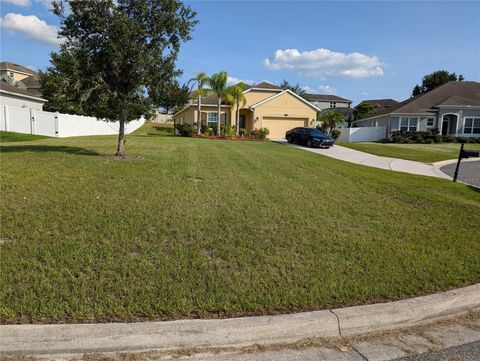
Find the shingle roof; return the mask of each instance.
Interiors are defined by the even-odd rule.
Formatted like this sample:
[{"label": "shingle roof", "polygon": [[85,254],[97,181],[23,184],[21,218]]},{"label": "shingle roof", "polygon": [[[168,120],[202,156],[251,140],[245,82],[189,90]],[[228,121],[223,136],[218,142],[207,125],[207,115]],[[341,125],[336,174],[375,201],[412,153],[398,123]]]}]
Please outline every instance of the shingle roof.
[{"label": "shingle roof", "polygon": [[423,113],[440,105],[473,106],[477,104],[480,100],[480,83],[471,81],[465,81],[459,82],[455,81],[451,81],[428,92],[408,99],[392,107],[383,110],[377,113],[376,116],[394,113],[408,114]]},{"label": "shingle roof", "polygon": [[0,65],[0,70],[11,70],[25,73],[33,75],[38,75],[38,72],[35,71],[29,68],[25,67],[21,65],[10,62],[1,62]]},{"label": "shingle roof", "polygon": [[331,108],[323,109],[320,113],[320,115],[327,114],[325,113],[332,112],[339,113],[343,115],[345,121],[352,120],[354,119],[354,117],[353,113],[354,109],[352,108],[343,107],[340,107],[336,108]]},{"label": "shingle roof", "polygon": [[[28,96],[33,97],[40,99],[42,99],[39,95],[28,91],[29,90],[19,88],[7,83],[3,81],[0,81],[0,90],[6,91],[12,93],[16,93],[16,94]],[[44,99],[43,99],[43,100],[47,101]]]},{"label": "shingle roof", "polygon": [[393,99],[389,98],[387,99],[370,99],[361,101],[359,104],[366,103],[370,103],[377,107],[388,108],[397,105],[399,102]]},{"label": "shingle roof", "polygon": [[346,102],[350,102],[351,104],[351,100],[341,97],[335,95],[321,94],[307,94],[306,93],[305,98],[310,101],[333,101]]},{"label": "shingle roof", "polygon": [[38,77],[34,75],[32,75],[20,81],[28,88],[38,88],[41,86]]},{"label": "shingle roof", "polygon": [[282,90],[282,88],[278,86],[268,82],[265,81],[261,82],[250,87],[252,88],[265,89],[269,89]]}]

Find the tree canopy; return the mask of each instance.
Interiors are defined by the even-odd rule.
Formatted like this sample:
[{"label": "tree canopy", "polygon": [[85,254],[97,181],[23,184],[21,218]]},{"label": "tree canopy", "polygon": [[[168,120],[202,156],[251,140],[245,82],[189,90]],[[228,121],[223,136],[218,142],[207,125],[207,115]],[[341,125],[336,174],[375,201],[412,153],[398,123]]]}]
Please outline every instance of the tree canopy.
[{"label": "tree canopy", "polygon": [[173,79],[181,74],[181,70],[176,69],[175,64],[182,42],[189,40],[191,31],[197,22],[195,12],[178,0],[106,0],[102,1],[90,0],[77,1],[73,0],[62,0],[53,2],[54,13],[61,18],[59,36],[63,39],[59,52],[51,54],[51,65],[46,72],[41,74],[41,84],[49,103],[48,108],[93,116],[107,120],[120,122],[119,137],[117,155],[124,155],[124,125],[131,120],[137,119],[159,105],[168,92],[162,92]]},{"label": "tree canopy", "polygon": [[356,120],[357,120],[369,117],[373,115],[374,113],[374,106],[371,102],[364,101],[359,104],[355,107],[353,112],[355,119]]},{"label": "tree canopy", "polygon": [[465,77],[461,74],[457,76],[456,73],[450,73],[445,70],[439,70],[426,75],[422,78],[422,82],[421,85],[416,84],[412,91],[412,96],[416,96],[425,93],[451,81],[463,81]]},{"label": "tree canopy", "polygon": [[292,91],[298,95],[304,98],[306,97],[307,93],[298,83],[294,85],[291,85],[287,80],[283,80],[283,81],[280,86],[281,88],[285,90],[288,89]]},{"label": "tree canopy", "polygon": [[321,123],[321,128],[324,133],[330,134],[332,130],[334,130],[336,127],[344,122],[344,118],[342,114],[333,111],[330,111],[318,116],[318,119]]}]

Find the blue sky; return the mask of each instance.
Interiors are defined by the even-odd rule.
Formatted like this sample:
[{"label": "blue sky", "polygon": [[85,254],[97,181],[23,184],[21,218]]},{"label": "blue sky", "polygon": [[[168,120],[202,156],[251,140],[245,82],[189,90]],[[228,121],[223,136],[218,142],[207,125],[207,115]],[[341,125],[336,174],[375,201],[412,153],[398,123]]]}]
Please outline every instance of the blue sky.
[{"label": "blue sky", "polygon": [[[435,70],[444,69],[463,74],[469,80],[480,81],[480,2],[385,2],[257,1],[187,1],[189,5],[197,11],[200,24],[194,29],[192,41],[183,45],[177,64],[184,72],[181,81],[185,81],[201,70],[209,74],[225,69],[232,78],[254,81],[268,80],[277,84],[286,79],[319,93],[332,93],[352,99],[355,103],[363,99],[382,98],[406,99],[422,76]],[[50,52],[56,49],[54,34],[58,21],[48,10],[48,0],[1,0],[1,59],[41,69],[48,65]]]}]

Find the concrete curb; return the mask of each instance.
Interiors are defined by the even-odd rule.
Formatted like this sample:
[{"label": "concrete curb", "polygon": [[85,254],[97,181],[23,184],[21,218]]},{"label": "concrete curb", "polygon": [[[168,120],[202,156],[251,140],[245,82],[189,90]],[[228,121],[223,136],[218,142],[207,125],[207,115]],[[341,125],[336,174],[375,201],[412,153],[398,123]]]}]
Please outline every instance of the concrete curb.
[{"label": "concrete curb", "polygon": [[192,349],[196,350],[217,348],[222,349],[240,348],[255,345],[267,345],[297,342],[311,338],[332,338],[357,335],[419,325],[458,315],[480,308],[480,283],[464,288],[400,301],[320,311],[281,315],[212,320],[187,320],[160,322],[94,324],[32,325],[0,325],[0,349],[2,355],[32,355],[36,356],[75,355],[87,353],[160,350],[165,351]]},{"label": "concrete curb", "polygon": [[[458,162],[458,159],[453,159],[449,160],[441,161],[433,163],[432,162],[433,169],[435,173],[443,175],[443,176],[448,178],[449,180],[453,180],[453,177],[450,176],[442,171],[441,168],[442,167],[446,165],[453,164]],[[464,163],[475,162],[480,162],[480,159],[474,158],[470,158],[468,159],[464,159],[460,162]],[[480,189],[480,187],[464,182],[460,180],[457,180],[458,183],[461,183],[469,186],[472,187]]]}]

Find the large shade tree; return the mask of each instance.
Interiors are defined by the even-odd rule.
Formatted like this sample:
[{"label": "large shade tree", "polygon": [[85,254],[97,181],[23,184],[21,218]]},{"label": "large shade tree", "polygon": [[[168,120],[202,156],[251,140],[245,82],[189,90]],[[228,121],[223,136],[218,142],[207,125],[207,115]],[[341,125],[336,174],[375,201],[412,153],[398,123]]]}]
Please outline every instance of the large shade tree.
[{"label": "large shade tree", "polygon": [[463,81],[465,77],[461,74],[457,76],[456,73],[450,73],[445,70],[439,70],[427,75],[422,78],[422,85],[417,85],[413,88],[412,92],[412,96],[416,96],[425,93],[451,81]]},{"label": "large shade tree", "polygon": [[227,83],[228,75],[226,71],[221,71],[214,74],[210,77],[209,83],[212,91],[217,97],[217,135],[220,135],[221,111],[221,104],[227,95]]},{"label": "large shade tree", "polygon": [[201,107],[202,97],[208,96],[210,89],[205,87],[210,83],[210,78],[203,72],[199,72],[194,77],[190,79],[188,83],[196,87],[196,88],[192,95],[197,98],[197,134],[201,134]]},{"label": "large shade tree", "polygon": [[119,121],[119,135],[116,155],[124,156],[125,124],[148,113],[159,104],[162,96],[160,89],[181,73],[175,68],[175,62],[182,43],[190,39],[190,34],[197,21],[195,12],[178,0],[62,0],[53,2],[54,13],[60,17],[61,23],[59,34],[63,40],[59,52],[52,54],[51,65],[41,77],[42,86],[46,86],[48,99],[60,107],[65,106],[73,111],[111,121]]}]

